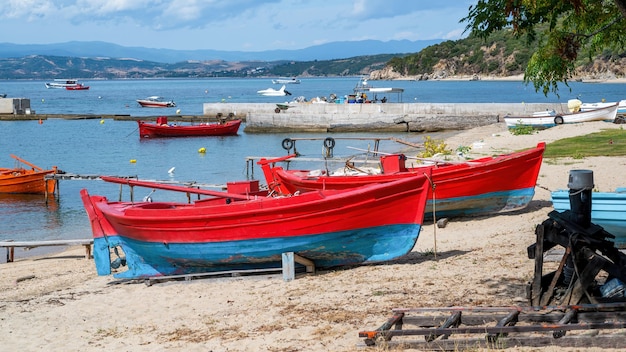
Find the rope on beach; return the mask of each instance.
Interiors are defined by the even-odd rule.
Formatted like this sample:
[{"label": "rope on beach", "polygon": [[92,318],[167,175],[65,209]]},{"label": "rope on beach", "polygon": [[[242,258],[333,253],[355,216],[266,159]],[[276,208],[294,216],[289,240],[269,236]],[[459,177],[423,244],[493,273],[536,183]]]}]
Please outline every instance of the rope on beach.
[{"label": "rope on beach", "polygon": [[537,183],[536,186],[537,187],[538,187],[552,193],[552,190],[551,190],[547,187],[541,185]]}]

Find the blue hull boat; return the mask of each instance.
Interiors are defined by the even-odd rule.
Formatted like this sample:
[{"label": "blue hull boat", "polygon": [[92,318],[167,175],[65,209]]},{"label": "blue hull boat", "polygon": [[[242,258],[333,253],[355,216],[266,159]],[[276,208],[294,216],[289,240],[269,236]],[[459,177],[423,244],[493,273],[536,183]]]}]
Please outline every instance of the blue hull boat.
[{"label": "blue hull boat", "polygon": [[[626,248],[626,187],[622,187],[613,192],[592,192],[592,201],[591,222],[604,228],[604,230],[615,236],[615,243],[617,248]],[[570,209],[569,190],[559,190],[551,193],[554,210],[561,212]]]}]

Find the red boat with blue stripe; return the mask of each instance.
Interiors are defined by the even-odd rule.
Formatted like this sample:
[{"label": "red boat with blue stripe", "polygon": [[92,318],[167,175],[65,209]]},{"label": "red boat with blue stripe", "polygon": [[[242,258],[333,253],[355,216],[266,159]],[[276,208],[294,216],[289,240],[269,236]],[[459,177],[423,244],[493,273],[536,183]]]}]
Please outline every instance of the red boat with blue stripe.
[{"label": "red boat with blue stripe", "polygon": [[258,189],[258,180],[225,192],[102,176],[105,181],[199,195],[205,197],[192,203],[160,202],[109,202],[105,196],[91,195],[83,188],[81,197],[90,220],[94,239],[94,258],[98,275],[108,275],[122,264],[127,266],[126,270],[117,272],[114,277],[130,279],[221,271],[281,267],[282,254],[290,252],[313,262],[316,267],[323,268],[386,261],[401,257],[412,250],[421,229],[429,184],[427,175],[420,174],[386,183],[376,183],[345,190],[322,190],[276,197]]},{"label": "red boat with blue stripe", "polygon": [[435,212],[436,218],[482,215],[515,210],[526,207],[533,197],[546,143],[542,142],[533,148],[509,154],[486,157],[468,161],[455,163],[442,161],[435,164],[407,167],[407,157],[402,154],[383,155],[380,159],[382,173],[376,174],[345,175],[334,175],[324,170],[287,170],[275,164],[289,160],[297,160],[296,153],[273,159],[262,159],[258,162],[262,168],[268,187],[278,193],[306,192],[312,190],[346,189],[373,183],[389,182],[423,173],[432,173],[432,181],[433,187],[428,190],[429,194],[425,217],[430,220]]}]

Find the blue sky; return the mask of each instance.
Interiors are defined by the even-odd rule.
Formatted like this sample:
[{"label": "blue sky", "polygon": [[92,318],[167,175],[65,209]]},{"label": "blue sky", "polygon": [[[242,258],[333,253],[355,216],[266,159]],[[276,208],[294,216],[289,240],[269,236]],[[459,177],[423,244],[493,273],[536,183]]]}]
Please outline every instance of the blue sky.
[{"label": "blue sky", "polygon": [[458,21],[468,14],[468,8],[477,0],[341,0],[329,1],[297,0],[54,0],[1,0],[0,5],[0,32],[4,33],[2,41],[19,44],[42,44],[75,41],[103,41],[126,46],[185,50],[208,49],[234,51],[261,51],[278,49],[293,50],[330,42],[373,39],[382,41],[395,40],[460,39],[466,24]]}]

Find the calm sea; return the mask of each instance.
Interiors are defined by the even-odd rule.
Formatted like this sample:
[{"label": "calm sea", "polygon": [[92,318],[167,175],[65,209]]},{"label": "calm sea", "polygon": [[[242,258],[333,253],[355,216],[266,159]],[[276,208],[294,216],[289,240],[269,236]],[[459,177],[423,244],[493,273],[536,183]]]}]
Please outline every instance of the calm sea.
[{"label": "calm sea", "polygon": [[[280,144],[285,137],[324,138],[326,134],[248,134],[240,130],[239,136],[139,140],[136,122],[93,119],[81,120],[48,119],[41,124],[36,121],[0,121],[0,167],[12,167],[16,162],[8,155],[15,154],[45,169],[55,165],[70,174],[137,176],[142,179],[162,180],[222,185],[229,181],[245,180],[249,175],[245,157],[286,155]],[[284,102],[301,95],[308,99],[334,94],[341,96],[350,93],[359,78],[346,78],[304,78],[301,84],[286,86],[293,96],[281,97],[265,97],[257,95],[256,91],[270,87],[279,88],[268,79],[207,79],[84,81],[92,88],[87,91],[69,91],[45,88],[43,81],[5,81],[0,84],[0,92],[12,97],[30,98],[32,111],[42,114],[125,114],[137,117],[162,114],[201,115],[203,102]],[[119,186],[97,181],[61,180],[59,196],[46,202],[43,196],[0,195],[0,240],[74,239],[91,237],[90,227],[79,196],[80,189],[87,188],[90,193],[105,195],[111,199],[118,199]],[[552,96],[547,98],[520,82],[470,81],[459,82],[445,81],[420,82],[410,81],[371,81],[377,87],[400,87],[406,89],[401,100],[408,102],[563,102],[576,97],[586,102],[622,100],[626,95],[626,85],[571,83],[572,91],[563,86],[560,97]],[[134,100],[152,95],[159,95],[175,101],[178,107],[169,109],[148,109],[139,107]],[[372,147],[372,141],[352,140],[337,142],[334,156],[349,156],[358,153],[354,148],[365,149]],[[391,134],[343,133],[332,137],[395,137],[419,144],[424,135],[400,133]],[[323,147],[320,141],[297,141],[298,151],[308,157],[321,157]],[[385,140],[379,150],[393,152],[403,147]],[[173,195],[158,191],[150,196],[155,200],[170,200]],[[148,195],[149,190],[137,188],[136,199]],[[255,166],[255,178],[262,178],[260,170]],[[207,153],[198,153],[199,148],[205,148]],[[437,139],[437,133],[428,135]]]}]

